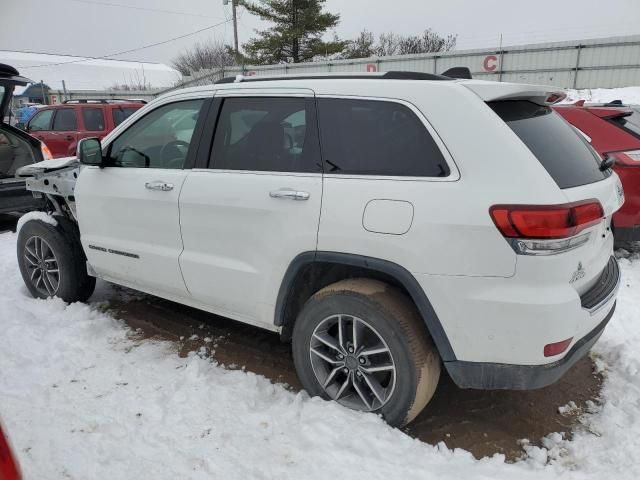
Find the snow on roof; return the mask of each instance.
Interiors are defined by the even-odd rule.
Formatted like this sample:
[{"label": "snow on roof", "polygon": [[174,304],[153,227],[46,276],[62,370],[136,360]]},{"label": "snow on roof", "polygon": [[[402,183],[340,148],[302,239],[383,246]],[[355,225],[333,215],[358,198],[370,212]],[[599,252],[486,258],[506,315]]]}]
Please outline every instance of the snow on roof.
[{"label": "snow on roof", "polygon": [[130,85],[146,83],[153,88],[170,87],[181,79],[181,75],[174,69],[165,64],[103,59],[94,59],[83,57],[8,51],[0,50],[0,63],[8,64],[14,67],[24,76],[38,83],[42,80],[54,90],[61,90],[63,79],[68,90],[100,90],[111,87],[115,84],[123,84]]}]

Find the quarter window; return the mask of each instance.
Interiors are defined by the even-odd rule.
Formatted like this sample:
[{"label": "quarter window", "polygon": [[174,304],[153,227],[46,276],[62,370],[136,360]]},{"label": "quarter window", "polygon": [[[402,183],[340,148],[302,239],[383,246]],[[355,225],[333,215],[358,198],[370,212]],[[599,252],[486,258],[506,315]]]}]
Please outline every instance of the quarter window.
[{"label": "quarter window", "polygon": [[137,108],[125,107],[118,106],[113,108],[112,113],[113,121],[115,126],[117,126],[134,113],[138,110]]},{"label": "quarter window", "polygon": [[54,119],[53,126],[53,131],[72,131],[77,130],[77,124],[76,113],[74,109],[57,109]]},{"label": "quarter window", "polygon": [[108,154],[110,166],[137,168],[150,168],[183,169],[187,157],[196,123],[205,100],[199,99],[174,103],[162,106],[148,113],[127,129],[112,143]]},{"label": "quarter window", "polygon": [[450,172],[442,153],[424,125],[411,109],[404,105],[394,102],[370,100],[322,98],[318,100],[318,109],[322,150],[325,167],[325,173],[394,176],[439,177],[448,176]]},{"label": "quarter window", "polygon": [[301,98],[275,98],[258,97],[254,98],[227,98],[223,103],[214,137],[211,162],[212,168],[236,170],[286,172],[320,172],[317,137],[314,133],[316,123],[313,120],[313,100]]},{"label": "quarter window", "polygon": [[83,108],[82,113],[85,129],[89,131],[101,131],[105,129],[105,122],[103,110],[100,108]]},{"label": "quarter window", "polygon": [[44,131],[50,129],[51,119],[53,114],[53,110],[45,110],[35,114],[29,123],[29,131]]}]

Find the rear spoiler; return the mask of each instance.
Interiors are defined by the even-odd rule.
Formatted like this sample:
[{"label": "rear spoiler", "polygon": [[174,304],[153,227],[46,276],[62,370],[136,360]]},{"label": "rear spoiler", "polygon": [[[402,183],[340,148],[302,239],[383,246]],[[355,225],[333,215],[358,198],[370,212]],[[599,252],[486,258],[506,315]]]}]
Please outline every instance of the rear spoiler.
[{"label": "rear spoiler", "polygon": [[625,117],[632,115],[634,113],[631,109],[623,107],[608,107],[587,107],[589,112],[601,118],[606,119]]},{"label": "rear spoiler", "polygon": [[473,80],[460,83],[468,88],[486,102],[513,100],[526,100],[541,105],[550,105],[558,103],[566,98],[566,94],[563,90],[541,85],[533,85],[509,83],[488,82],[486,81]]}]

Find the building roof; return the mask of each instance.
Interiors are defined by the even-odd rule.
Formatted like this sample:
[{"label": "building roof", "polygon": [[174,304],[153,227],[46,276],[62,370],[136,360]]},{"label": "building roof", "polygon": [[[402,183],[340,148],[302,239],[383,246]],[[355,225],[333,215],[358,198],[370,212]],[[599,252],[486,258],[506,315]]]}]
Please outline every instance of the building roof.
[{"label": "building roof", "polygon": [[147,84],[154,88],[170,87],[180,80],[181,76],[176,70],[164,64],[156,63],[101,59],[95,59],[84,57],[42,54],[42,53],[19,52],[0,50],[0,63],[6,63],[16,68],[22,75],[31,79],[35,82],[43,81],[54,90],[62,90],[62,80],[64,80],[68,90],[100,90],[112,87],[116,84],[121,85],[128,85]]}]

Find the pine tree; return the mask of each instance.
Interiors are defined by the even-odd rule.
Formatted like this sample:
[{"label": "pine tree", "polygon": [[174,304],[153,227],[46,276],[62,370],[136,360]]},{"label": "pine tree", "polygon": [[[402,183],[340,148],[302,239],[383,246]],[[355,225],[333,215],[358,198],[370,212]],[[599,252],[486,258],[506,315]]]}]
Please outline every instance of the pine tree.
[{"label": "pine tree", "polygon": [[347,44],[336,38],[327,42],[323,41],[322,36],[328,30],[335,27],[339,22],[339,15],[321,11],[326,0],[264,0],[259,4],[248,2],[243,2],[243,6],[251,13],[258,15],[262,20],[274,23],[271,28],[261,31],[256,31],[258,37],[252,39],[243,46],[251,63],[261,64],[298,63],[312,60],[318,56],[330,55],[342,51]]}]

